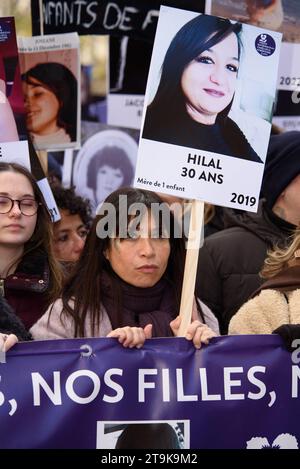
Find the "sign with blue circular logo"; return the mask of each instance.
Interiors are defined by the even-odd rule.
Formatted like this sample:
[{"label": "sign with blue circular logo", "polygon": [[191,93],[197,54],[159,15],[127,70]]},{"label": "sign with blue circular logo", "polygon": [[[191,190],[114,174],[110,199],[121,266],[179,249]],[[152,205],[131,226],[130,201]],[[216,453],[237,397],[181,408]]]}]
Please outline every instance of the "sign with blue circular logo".
[{"label": "sign with blue circular logo", "polygon": [[274,39],[270,35],[265,33],[261,33],[256,39],[255,44],[256,49],[259,54],[263,56],[269,56],[273,54],[276,48],[276,45]]}]

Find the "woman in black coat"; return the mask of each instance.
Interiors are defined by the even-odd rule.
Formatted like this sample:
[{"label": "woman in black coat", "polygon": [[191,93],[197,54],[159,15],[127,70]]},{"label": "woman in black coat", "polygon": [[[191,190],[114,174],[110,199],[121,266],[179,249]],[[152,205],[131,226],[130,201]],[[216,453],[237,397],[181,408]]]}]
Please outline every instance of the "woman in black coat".
[{"label": "woman in black coat", "polygon": [[5,351],[13,345],[19,340],[23,341],[30,340],[31,336],[24,326],[20,320],[14,313],[12,309],[5,299],[0,295],[0,351]]}]

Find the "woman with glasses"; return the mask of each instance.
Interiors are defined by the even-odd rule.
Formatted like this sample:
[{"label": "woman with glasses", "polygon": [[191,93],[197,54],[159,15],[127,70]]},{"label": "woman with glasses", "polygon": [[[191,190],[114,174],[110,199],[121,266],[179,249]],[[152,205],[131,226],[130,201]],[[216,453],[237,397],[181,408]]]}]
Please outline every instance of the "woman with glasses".
[{"label": "woman with glasses", "polygon": [[51,220],[38,185],[29,171],[18,164],[0,162],[0,296],[4,297],[28,330],[45,311],[51,301],[59,292],[61,284],[61,274],[52,252],[52,233]]}]

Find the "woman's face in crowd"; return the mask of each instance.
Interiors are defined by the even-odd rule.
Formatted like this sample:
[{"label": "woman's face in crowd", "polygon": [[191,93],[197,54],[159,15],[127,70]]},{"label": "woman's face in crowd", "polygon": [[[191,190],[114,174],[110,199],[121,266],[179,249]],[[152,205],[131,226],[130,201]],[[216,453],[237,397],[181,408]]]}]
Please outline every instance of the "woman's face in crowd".
[{"label": "woman's face in crowd", "polygon": [[181,84],[182,90],[185,97],[187,108],[189,115],[197,121],[201,123],[210,125],[214,123],[218,114],[228,106],[233,98],[236,86],[236,82],[239,63],[238,54],[238,41],[235,33],[232,33],[221,41],[202,53],[187,65],[182,75]]},{"label": "woman's face in crowd", "polygon": [[[37,218],[37,214],[30,216],[23,215],[20,210],[17,202],[15,202],[12,208],[8,213],[2,214],[0,212],[0,245],[4,246],[5,245],[13,248],[23,246],[32,236],[35,229]],[[23,174],[7,171],[3,172],[0,172],[0,208],[1,206],[1,197],[9,197],[12,199],[22,200],[35,199],[33,189],[29,180]]]},{"label": "woman's face in crowd", "polygon": [[122,171],[118,168],[114,168],[110,166],[105,164],[99,168],[97,175],[97,182],[96,195],[98,203],[104,200],[110,194],[116,190],[121,187],[124,181],[124,176]]},{"label": "woman's face in crowd", "polygon": [[83,222],[78,214],[71,215],[68,210],[60,209],[61,220],[54,224],[54,254],[58,260],[76,262],[79,258],[84,246],[88,232]]},{"label": "woman's face in crowd", "polygon": [[110,241],[110,245],[105,253],[105,257],[109,260],[112,268],[118,276],[126,282],[134,286],[142,288],[146,288],[154,286],[162,277],[167,267],[170,253],[170,244],[168,238],[158,237],[155,222],[151,216],[146,214],[135,232],[135,236],[124,239],[115,238]]},{"label": "woman's face in crowd", "polygon": [[48,135],[54,133],[59,129],[57,125],[57,118],[60,107],[60,104],[55,94],[47,88],[41,82],[34,78],[30,78],[31,84],[23,82],[23,91],[25,98],[26,122],[28,131],[40,135]]}]

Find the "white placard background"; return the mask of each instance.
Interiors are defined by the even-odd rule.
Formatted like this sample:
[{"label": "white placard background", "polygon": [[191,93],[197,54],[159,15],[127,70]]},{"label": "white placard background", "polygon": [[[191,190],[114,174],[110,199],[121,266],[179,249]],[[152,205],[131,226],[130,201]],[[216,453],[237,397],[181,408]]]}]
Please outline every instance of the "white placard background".
[{"label": "white placard background", "polygon": [[[141,137],[135,179],[135,186],[142,188],[165,193],[185,198],[190,198],[202,200],[215,204],[252,211],[256,211],[264,167],[263,163],[257,163],[230,156],[145,139]],[[243,25],[243,51],[242,64],[238,79],[238,87],[235,96],[230,116],[234,119],[238,119],[239,113],[246,118],[237,120],[248,141],[256,141],[255,149],[264,162],[270,134],[271,123],[257,115],[244,112],[239,106],[244,102],[250,106],[253,99],[247,103],[247,95],[252,94],[253,98],[260,93],[264,93],[274,99],[276,90],[276,81],[280,49],[281,34],[249,25]],[[159,81],[159,74],[166,51],[173,37],[183,24],[200,14],[162,6],[155,39],[147,86],[143,116],[143,123],[145,118],[146,107],[154,97]],[[275,42],[276,46],[274,53],[269,56],[262,56],[255,49],[255,39],[263,32],[271,35]],[[188,153],[200,156],[201,161],[205,164],[199,165],[187,164]],[[222,174],[223,184],[212,181],[208,182],[208,173]],[[196,174],[192,177],[182,175],[184,167],[196,169]],[[213,158],[215,165],[220,165],[221,170],[205,166]],[[206,181],[199,176],[206,172]],[[236,193],[236,201],[232,201]],[[205,160],[201,159],[204,155]]]}]

